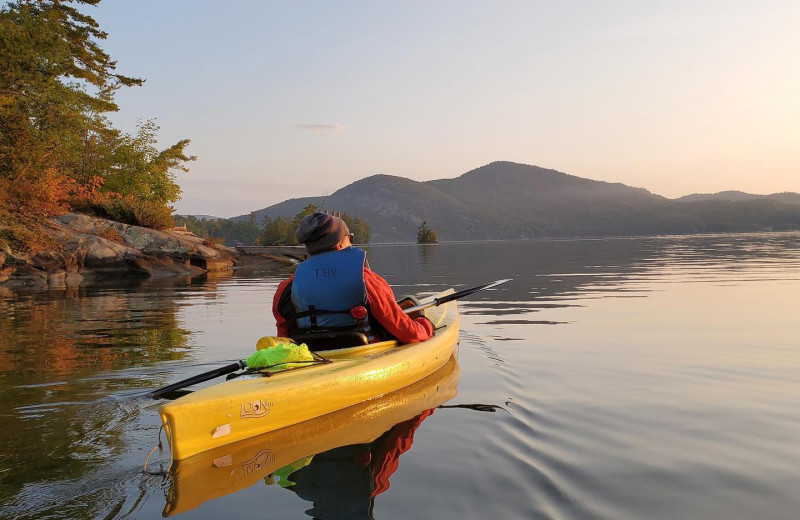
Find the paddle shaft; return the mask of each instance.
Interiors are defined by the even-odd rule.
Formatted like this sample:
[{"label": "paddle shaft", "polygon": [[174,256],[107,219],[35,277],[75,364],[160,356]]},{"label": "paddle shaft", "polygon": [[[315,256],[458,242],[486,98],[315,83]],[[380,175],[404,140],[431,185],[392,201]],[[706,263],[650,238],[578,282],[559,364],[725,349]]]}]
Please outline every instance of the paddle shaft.
[{"label": "paddle shaft", "polygon": [[434,298],[432,301],[402,310],[407,314],[443,304],[452,301],[459,299],[477,292],[492,288],[507,282],[511,279],[505,279],[503,280],[499,280],[486,284],[466,289],[438,298]]},{"label": "paddle shaft", "polygon": [[154,391],[149,394],[150,397],[155,398],[184,388],[196,384],[203,382],[246,368],[247,364],[244,360],[240,360],[235,363],[206,372],[194,376],[186,379],[161,388]]}]

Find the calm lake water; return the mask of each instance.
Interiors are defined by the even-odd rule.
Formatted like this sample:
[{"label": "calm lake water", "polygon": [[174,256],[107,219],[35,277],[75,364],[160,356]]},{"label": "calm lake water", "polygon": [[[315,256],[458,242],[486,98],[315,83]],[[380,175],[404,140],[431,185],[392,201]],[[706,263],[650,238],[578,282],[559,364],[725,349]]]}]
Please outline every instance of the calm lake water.
[{"label": "calm lake water", "polygon": [[[159,434],[158,402],[137,397],[142,392],[251,354],[258,337],[275,333],[269,304],[279,281],[290,273],[288,268],[195,279],[148,280],[126,285],[110,284],[36,294],[0,292],[0,518],[158,518],[165,512],[183,518],[408,518],[699,519],[794,519],[800,510],[800,233],[601,240],[500,242],[369,247],[369,262],[402,294],[466,287],[501,278],[514,278],[508,284],[461,302],[462,324],[458,363],[431,385],[459,389],[430,396],[418,406],[485,404],[497,407],[443,407],[412,421],[416,429],[386,487],[374,497],[369,458],[404,422],[372,443],[372,438],[316,455],[305,452],[291,470],[261,476],[256,470],[273,458],[292,457],[292,447],[273,438],[275,452],[259,451],[244,469],[213,461],[199,465],[202,471],[251,471],[253,478],[240,488],[213,488],[211,476],[144,475],[141,466]],[[346,418],[340,424],[366,436],[370,428],[392,429],[373,409],[370,422]],[[411,401],[395,408],[399,422],[419,414]],[[168,463],[151,462],[151,469],[167,468]]]}]

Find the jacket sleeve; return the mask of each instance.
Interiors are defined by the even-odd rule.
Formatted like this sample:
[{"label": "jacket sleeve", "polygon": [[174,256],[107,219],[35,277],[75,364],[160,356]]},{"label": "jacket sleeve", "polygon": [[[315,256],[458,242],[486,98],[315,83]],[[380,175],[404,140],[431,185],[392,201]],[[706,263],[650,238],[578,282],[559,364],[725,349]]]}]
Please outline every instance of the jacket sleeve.
[{"label": "jacket sleeve", "polygon": [[433,336],[433,325],[427,318],[421,317],[414,320],[408,317],[396,303],[394,293],[386,281],[380,276],[369,269],[364,268],[364,277],[367,293],[367,298],[372,316],[392,335],[402,343],[412,343],[426,340]]},{"label": "jacket sleeve", "polygon": [[285,291],[287,286],[293,279],[294,275],[291,275],[288,279],[281,282],[273,298],[272,311],[276,321],[277,335],[279,337],[289,337],[289,325],[287,319],[279,312],[279,304],[282,296]]}]

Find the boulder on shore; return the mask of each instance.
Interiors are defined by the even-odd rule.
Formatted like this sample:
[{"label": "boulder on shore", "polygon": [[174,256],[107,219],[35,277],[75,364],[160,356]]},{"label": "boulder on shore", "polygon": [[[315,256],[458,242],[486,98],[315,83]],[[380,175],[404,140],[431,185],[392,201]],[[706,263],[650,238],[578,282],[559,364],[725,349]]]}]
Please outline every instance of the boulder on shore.
[{"label": "boulder on shore", "polygon": [[86,275],[102,274],[130,276],[190,275],[229,269],[235,264],[235,250],[211,243],[184,230],[160,231],[80,214],[65,214],[49,220],[44,229],[46,235],[53,240],[54,247],[47,251],[29,254],[14,251],[0,243],[0,283],[9,286],[27,286],[56,287],[79,284]]}]

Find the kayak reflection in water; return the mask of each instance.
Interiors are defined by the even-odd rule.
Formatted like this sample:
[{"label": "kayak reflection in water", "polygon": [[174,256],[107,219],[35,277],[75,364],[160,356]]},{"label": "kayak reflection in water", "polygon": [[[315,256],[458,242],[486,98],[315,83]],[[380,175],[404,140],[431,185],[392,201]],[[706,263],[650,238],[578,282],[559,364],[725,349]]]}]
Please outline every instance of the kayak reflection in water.
[{"label": "kayak reflection in water", "polygon": [[295,492],[299,497],[313,503],[313,507],[305,512],[311,517],[322,520],[352,519],[357,520],[373,520],[374,498],[390,487],[389,479],[398,468],[400,456],[411,449],[415,431],[423,421],[433,413],[434,409],[430,409],[409,420],[397,424],[371,443],[345,446],[333,449],[294,463],[277,471],[267,480],[268,484],[276,483]]}]

